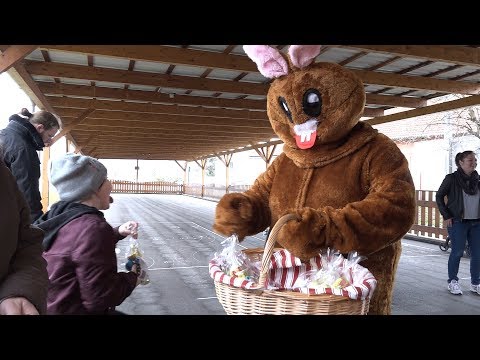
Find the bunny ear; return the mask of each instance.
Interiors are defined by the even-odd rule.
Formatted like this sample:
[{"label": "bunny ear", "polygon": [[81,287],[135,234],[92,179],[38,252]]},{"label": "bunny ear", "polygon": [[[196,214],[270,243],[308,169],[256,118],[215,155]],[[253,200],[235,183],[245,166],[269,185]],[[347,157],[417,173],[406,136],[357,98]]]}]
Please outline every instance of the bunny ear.
[{"label": "bunny ear", "polygon": [[268,78],[277,78],[284,75],[288,75],[288,65],[286,61],[277,49],[271,47],[267,45],[244,45],[243,48],[246,54],[256,63],[259,70],[261,74]]},{"label": "bunny ear", "polygon": [[311,64],[313,60],[317,57],[320,52],[321,45],[291,45],[289,49],[289,54],[292,64],[296,67],[301,69]]}]

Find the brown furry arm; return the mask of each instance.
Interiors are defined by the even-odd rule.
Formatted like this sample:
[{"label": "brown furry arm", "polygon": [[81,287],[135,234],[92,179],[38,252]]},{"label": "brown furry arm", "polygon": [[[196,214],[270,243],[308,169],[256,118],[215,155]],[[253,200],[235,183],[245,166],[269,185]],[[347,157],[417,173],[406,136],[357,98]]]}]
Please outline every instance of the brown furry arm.
[{"label": "brown furry arm", "polygon": [[340,209],[324,208],[324,214],[326,223],[325,230],[326,245],[344,252],[355,250],[364,255],[369,255],[401,239],[408,231],[414,222],[416,201],[414,184],[408,166],[408,162],[394,142],[381,134],[372,146],[365,160],[363,174],[369,187],[367,196],[362,200],[350,203]]},{"label": "brown furry arm", "polygon": [[363,177],[363,181],[368,187],[368,192],[362,200],[351,202],[340,208],[328,206],[317,209],[306,207],[295,210],[291,209],[285,213],[293,213],[297,215],[297,220],[291,220],[284,225],[278,234],[277,242],[298,257],[305,261],[315,255],[321,250],[329,247],[345,253],[355,250],[361,254],[367,256],[401,239],[413,224],[415,211],[415,190],[406,159],[396,145],[390,140],[385,137],[379,137],[370,149],[364,162],[362,173],[359,177]]},{"label": "brown furry arm", "polygon": [[251,189],[243,193],[233,193],[224,195],[219,202],[216,208],[215,219],[213,229],[217,232],[229,236],[236,232],[240,241],[246,236],[256,234],[267,228],[270,224],[271,216],[269,206],[269,199],[270,191],[278,165],[278,157],[265,172],[259,175]]}]

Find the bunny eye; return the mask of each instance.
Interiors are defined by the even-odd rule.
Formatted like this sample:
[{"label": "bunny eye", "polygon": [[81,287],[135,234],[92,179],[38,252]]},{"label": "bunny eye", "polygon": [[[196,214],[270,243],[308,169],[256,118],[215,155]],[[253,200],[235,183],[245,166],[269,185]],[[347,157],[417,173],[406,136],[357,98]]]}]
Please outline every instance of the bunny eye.
[{"label": "bunny eye", "polygon": [[314,89],[310,89],[305,92],[305,93],[303,97],[303,103],[302,101],[303,111],[308,115],[314,117],[316,117],[320,115],[322,107],[322,101],[321,96],[318,90]]},{"label": "bunny eye", "polygon": [[279,104],[282,109],[286,114],[289,119],[290,122],[293,123],[292,115],[290,110],[285,99],[283,97],[279,97],[278,100]]}]

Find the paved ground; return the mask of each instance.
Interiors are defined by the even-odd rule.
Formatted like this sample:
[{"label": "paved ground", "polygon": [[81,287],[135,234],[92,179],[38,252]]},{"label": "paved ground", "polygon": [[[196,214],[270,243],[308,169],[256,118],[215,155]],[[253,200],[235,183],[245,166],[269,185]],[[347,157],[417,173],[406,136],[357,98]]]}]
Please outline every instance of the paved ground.
[{"label": "paved ground", "polygon": [[[217,235],[211,230],[216,202],[186,196],[172,195],[137,195],[113,194],[115,201],[111,208],[105,212],[107,220],[114,226],[129,220],[135,220],[140,223],[139,240],[149,268],[150,284],[137,287],[132,294],[118,309],[129,314],[140,315],[225,315],[224,310],[216,298],[213,282],[208,273],[208,263],[224,237]],[[480,295],[469,292],[469,258],[462,258],[459,275],[464,291],[462,296],[451,295],[447,290],[446,278],[448,254],[442,251],[435,244],[403,239],[403,250],[397,274],[392,311],[394,315],[463,315],[480,314]],[[246,239],[242,244],[246,247],[263,247],[264,237],[261,233]],[[127,239],[118,242],[118,261],[120,270],[124,268],[124,256]]]}]

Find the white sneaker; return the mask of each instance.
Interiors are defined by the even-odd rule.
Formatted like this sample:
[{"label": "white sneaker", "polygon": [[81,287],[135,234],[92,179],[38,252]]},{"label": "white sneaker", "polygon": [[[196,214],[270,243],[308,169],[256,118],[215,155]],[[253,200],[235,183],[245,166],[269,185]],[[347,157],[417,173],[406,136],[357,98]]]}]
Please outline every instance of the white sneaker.
[{"label": "white sneaker", "polygon": [[448,289],[450,292],[451,293],[455,295],[462,295],[463,293],[457,280],[452,280],[448,285]]},{"label": "white sneaker", "polygon": [[480,285],[474,285],[472,284],[471,283],[470,288],[471,291],[476,293],[480,295]]}]

